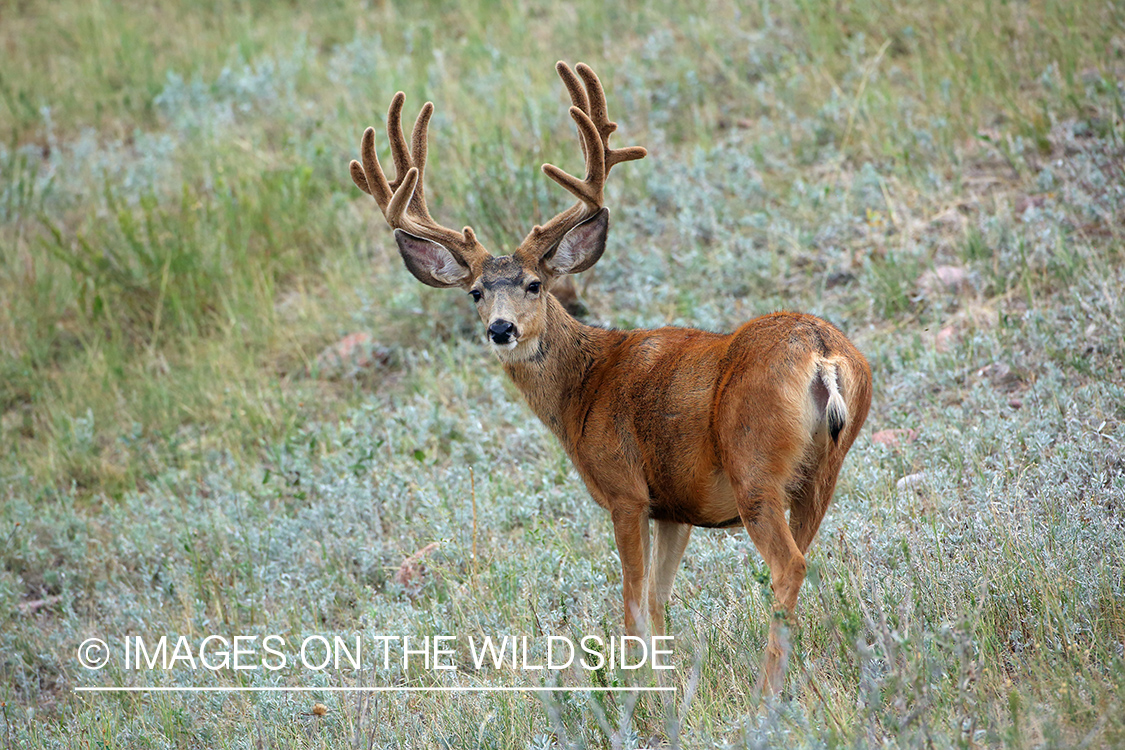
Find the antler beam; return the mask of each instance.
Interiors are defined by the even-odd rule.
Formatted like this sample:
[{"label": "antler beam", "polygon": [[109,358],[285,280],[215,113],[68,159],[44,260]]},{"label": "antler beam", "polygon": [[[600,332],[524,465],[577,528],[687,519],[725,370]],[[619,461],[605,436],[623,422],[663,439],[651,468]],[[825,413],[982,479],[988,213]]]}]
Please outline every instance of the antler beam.
[{"label": "antler beam", "polygon": [[604,91],[601,82],[590,67],[582,63],[576,65],[577,75],[565,62],[559,61],[556,69],[570,96],[572,105],[569,111],[577,126],[585,163],[585,178],[579,179],[552,164],[543,164],[543,172],[578,199],[578,203],[559,214],[543,225],[534,227],[521,244],[517,253],[541,255],[549,250],[572,228],[604,206],[604,184],[612,167],[619,163],[643,158],[647,153],[645,148],[637,146],[615,149],[609,148],[609,137],[617,128],[617,124],[609,120]]},{"label": "antler beam", "polygon": [[428,101],[422,108],[414,124],[409,149],[402,130],[401,115],[405,99],[404,92],[397,92],[393,98],[387,114],[386,129],[396,173],[395,180],[388,182],[375,152],[375,128],[366,128],[361,143],[361,162],[352,159],[349,166],[352,179],[359,188],[373,197],[391,227],[441,244],[453,254],[458,263],[468,268],[477,260],[487,254],[478,242],[472,229],[467,226],[460,232],[440,225],[432,217],[425,202],[423,180],[428,148],[428,125],[434,109],[433,104]]}]

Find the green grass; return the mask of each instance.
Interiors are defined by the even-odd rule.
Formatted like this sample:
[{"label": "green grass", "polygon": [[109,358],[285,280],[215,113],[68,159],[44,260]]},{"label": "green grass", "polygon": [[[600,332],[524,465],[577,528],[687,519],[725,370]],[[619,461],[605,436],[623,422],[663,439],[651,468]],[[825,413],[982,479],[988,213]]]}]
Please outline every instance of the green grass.
[{"label": "green grass", "polygon": [[[1125,14],[1115,3],[990,2],[716,3],[356,3],[44,3],[30,0],[0,15],[0,605],[0,747],[630,747],[656,736],[686,747],[1114,747],[1125,743],[1125,377],[1125,275],[1122,252],[1125,140]],[[407,118],[427,99],[435,101],[428,196],[444,224],[472,224],[492,249],[505,250],[567,199],[537,168],[546,160],[574,170],[580,158],[553,63],[588,61],[605,81],[621,143],[648,145],[650,158],[616,171],[608,192],[615,219],[606,257],[578,283],[593,320],[616,326],[692,325],[719,330],[777,308],[809,310],[839,324],[871,359],[877,389],[868,428],[853,449],[810,562],[787,698],[768,706],[753,694],[770,611],[764,566],[743,532],[697,532],[673,597],[677,701],[671,724],[658,699],[569,694],[546,700],[520,695],[169,694],[78,695],[75,685],[346,685],[360,682],[536,683],[536,676],[370,669],[362,674],[86,672],[74,656],[86,637],[232,634],[619,634],[619,577],[609,521],[480,342],[479,323],[461,296],[423,288],[405,272],[374,204],[352,186],[345,166],[396,90],[407,92]],[[386,364],[341,377],[323,376],[315,358],[326,345],[361,330],[390,351]],[[437,540],[415,579],[395,580],[401,561]],[[871,432],[912,428],[918,438],[891,448],[870,441]],[[622,673],[565,674],[565,684],[622,684]],[[940,265],[965,271],[956,286],[919,280]]]}]

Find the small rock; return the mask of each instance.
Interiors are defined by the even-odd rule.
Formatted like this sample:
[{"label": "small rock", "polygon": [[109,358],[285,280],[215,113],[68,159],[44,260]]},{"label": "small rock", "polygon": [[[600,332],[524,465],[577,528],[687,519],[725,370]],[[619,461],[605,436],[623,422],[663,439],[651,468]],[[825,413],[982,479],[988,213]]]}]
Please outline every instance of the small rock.
[{"label": "small rock", "polygon": [[950,326],[946,326],[939,331],[935,338],[935,347],[938,352],[946,353],[951,349],[955,336],[955,329]]},{"label": "small rock", "polygon": [[897,490],[903,490],[922,485],[926,479],[926,474],[923,472],[918,472],[907,475],[901,478],[896,483]]},{"label": "small rock", "polygon": [[376,343],[369,333],[358,332],[347,335],[337,342],[325,348],[316,358],[315,371],[320,377],[329,379],[354,376],[361,370],[388,363],[390,356],[390,350]]},{"label": "small rock", "polygon": [[909,429],[899,428],[901,429],[887,429],[874,432],[871,437],[872,442],[890,447],[898,446],[903,443],[912,443],[917,437],[917,430]]},{"label": "small rock", "polygon": [[1008,405],[1013,409],[1017,410],[1022,408],[1022,401],[1018,398],[1013,398],[1008,401]]},{"label": "small rock", "polygon": [[1103,75],[1099,68],[1095,67],[1087,67],[1081,71],[1081,78],[1084,84],[1093,84],[1100,83],[1103,79]]},{"label": "small rock", "polygon": [[424,584],[426,571],[424,557],[439,546],[439,542],[432,542],[405,559],[394,575],[394,581],[405,589],[408,596],[414,598],[419,594]]},{"label": "small rock", "polygon": [[54,595],[35,600],[17,603],[17,608],[21,614],[32,614],[43,608],[52,606],[60,602],[62,597],[57,595]]},{"label": "small rock", "polygon": [[959,266],[944,265],[925,272],[919,277],[917,284],[925,295],[934,296],[941,292],[958,294],[966,291],[970,288],[968,271],[963,267]]},{"label": "small rock", "polygon": [[849,284],[855,281],[855,275],[849,271],[836,271],[828,275],[825,286],[829,289]]},{"label": "small rock", "polygon": [[955,291],[969,282],[967,272],[963,267],[946,265],[935,268],[934,271],[938,279],[951,291]]},{"label": "small rock", "polygon": [[1018,216],[1022,216],[1029,208],[1036,208],[1041,207],[1046,201],[1048,197],[1044,194],[1040,194],[1032,196],[1024,195],[1017,199],[1015,206],[1015,211]]},{"label": "small rock", "polygon": [[1009,365],[1003,362],[994,362],[979,369],[976,373],[977,378],[987,378],[994,382],[1002,381],[1009,375],[1011,370]]},{"label": "small rock", "polygon": [[1019,389],[1023,379],[1019,373],[1013,370],[1007,363],[998,361],[981,368],[976,373],[977,378],[987,379],[992,386],[999,389],[1010,393]]}]

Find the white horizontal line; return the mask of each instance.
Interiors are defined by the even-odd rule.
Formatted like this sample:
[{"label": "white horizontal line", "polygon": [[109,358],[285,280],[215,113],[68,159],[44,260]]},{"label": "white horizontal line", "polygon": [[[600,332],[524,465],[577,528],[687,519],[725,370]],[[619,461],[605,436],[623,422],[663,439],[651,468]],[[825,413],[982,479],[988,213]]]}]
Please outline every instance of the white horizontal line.
[{"label": "white horizontal line", "polygon": [[506,686],[436,686],[430,687],[418,686],[324,687],[306,686],[302,687],[272,686],[249,687],[197,686],[178,687],[166,686],[79,686],[74,688],[74,692],[381,692],[594,692],[677,692],[677,687],[607,687],[585,686],[536,687]]}]

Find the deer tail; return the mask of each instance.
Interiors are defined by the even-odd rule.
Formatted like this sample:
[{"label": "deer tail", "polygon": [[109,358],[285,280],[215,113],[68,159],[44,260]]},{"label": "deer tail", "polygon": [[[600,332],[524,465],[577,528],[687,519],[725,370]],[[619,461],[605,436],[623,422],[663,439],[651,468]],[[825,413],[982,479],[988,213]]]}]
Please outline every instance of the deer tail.
[{"label": "deer tail", "polygon": [[848,416],[847,406],[840,391],[837,364],[826,361],[821,363],[818,369],[818,375],[828,395],[824,412],[824,416],[832,441],[838,443],[838,437],[847,422]]}]

